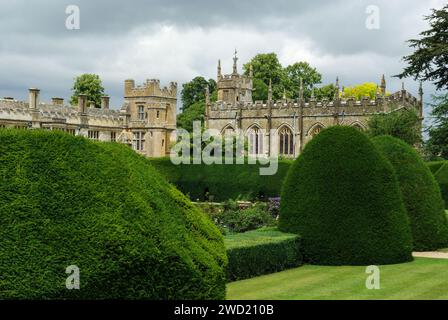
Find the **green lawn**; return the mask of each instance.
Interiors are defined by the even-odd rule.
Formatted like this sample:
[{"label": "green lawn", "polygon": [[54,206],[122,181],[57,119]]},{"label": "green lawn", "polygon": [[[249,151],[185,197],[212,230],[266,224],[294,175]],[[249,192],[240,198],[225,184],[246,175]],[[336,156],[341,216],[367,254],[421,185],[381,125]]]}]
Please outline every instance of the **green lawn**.
[{"label": "green lawn", "polygon": [[380,266],[381,286],[380,290],[368,290],[365,286],[366,275],[365,267],[351,266],[343,266],[339,267],[307,265],[293,269],[245,280],[233,282],[227,285],[227,299],[262,299],[376,299],[448,299],[448,259],[416,258],[413,262],[393,265]]}]

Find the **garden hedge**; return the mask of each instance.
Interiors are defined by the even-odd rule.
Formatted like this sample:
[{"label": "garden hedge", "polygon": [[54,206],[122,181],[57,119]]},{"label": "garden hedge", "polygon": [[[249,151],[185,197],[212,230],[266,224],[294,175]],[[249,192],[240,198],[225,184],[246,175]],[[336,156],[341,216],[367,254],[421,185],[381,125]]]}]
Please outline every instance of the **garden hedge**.
[{"label": "garden hedge", "polygon": [[435,173],[435,177],[440,187],[443,199],[444,199],[445,204],[445,208],[447,208],[448,210],[448,161],[446,161],[444,165],[439,168]]},{"label": "garden hedge", "polygon": [[300,238],[298,235],[285,233],[279,231],[275,228],[261,228],[261,229],[226,236],[225,241],[229,263],[228,264],[227,273],[228,281],[234,281],[280,271],[302,265],[303,259],[300,246]]},{"label": "garden hedge", "polygon": [[416,150],[400,139],[389,136],[379,136],[372,139],[375,145],[392,164],[396,172],[405,206],[410,220],[411,228],[413,237],[414,251],[428,251],[446,247],[448,246],[448,223],[444,208],[444,202],[441,196],[440,189],[433,175],[416,151]]},{"label": "garden hedge", "polygon": [[432,173],[435,174],[444,164],[448,162],[448,161],[444,160],[441,160],[437,161],[432,161],[426,162],[426,164]]},{"label": "garden hedge", "polygon": [[412,260],[412,239],[409,221],[401,196],[397,179],[391,164],[375,147],[365,134],[352,127],[342,126],[334,126],[324,130],[306,145],[303,152],[291,167],[284,184],[281,199],[279,226],[280,231],[301,234],[305,260],[313,264],[334,265],[361,265],[398,263]]},{"label": "garden hedge", "polygon": [[[39,131],[0,130],[0,272],[0,299],[225,299],[225,269],[227,260],[222,236],[213,223],[160,175],[147,160],[122,144],[93,142],[81,137],[73,137],[63,133]],[[66,267],[76,265],[80,271],[80,290],[66,290]]]},{"label": "garden hedge", "polygon": [[225,201],[229,199],[238,199],[245,200],[266,199],[269,197],[278,197],[281,192],[281,188],[283,181],[292,162],[291,160],[279,160],[278,167],[278,171],[273,175],[259,175],[260,164],[214,164],[210,165],[202,164],[186,164],[174,165],[169,158],[150,159],[152,165],[180,190],[194,201],[198,200],[202,201],[206,199],[206,193],[212,196],[213,201]]}]

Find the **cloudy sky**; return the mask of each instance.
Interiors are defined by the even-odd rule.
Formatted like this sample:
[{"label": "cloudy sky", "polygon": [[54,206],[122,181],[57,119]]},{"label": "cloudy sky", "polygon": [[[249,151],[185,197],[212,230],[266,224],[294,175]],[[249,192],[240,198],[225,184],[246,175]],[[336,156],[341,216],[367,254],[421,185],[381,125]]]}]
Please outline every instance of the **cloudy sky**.
[{"label": "cloudy sky", "polygon": [[[223,72],[231,73],[233,52],[237,47],[240,65],[258,53],[276,52],[283,66],[305,59],[323,74],[324,83],[333,82],[337,75],[344,86],[368,81],[379,82],[381,74],[385,73],[389,92],[393,92],[401,88],[401,80],[390,77],[400,72],[404,65],[400,58],[411,52],[406,42],[428,27],[422,17],[429,14],[431,8],[441,8],[445,2],[441,0],[315,0],[311,1],[295,0],[280,1],[264,0],[253,1],[231,0],[221,1],[207,0],[145,0],[126,1],[40,0],[0,0],[0,96],[11,96],[17,99],[26,99],[29,86],[41,88],[41,100],[48,101],[54,96],[69,97],[74,76],[84,73],[99,73],[114,108],[120,107],[123,102],[123,80],[133,78],[140,84],[148,78],[159,78],[163,84],[176,80],[180,85],[198,75],[215,79],[217,59],[222,59]],[[70,5],[78,5],[80,12],[80,30],[66,29],[66,8]],[[372,21],[371,5],[379,9],[379,29],[368,29],[365,24]],[[417,83],[408,78],[404,83],[408,90],[416,95]],[[434,91],[434,87],[426,82],[424,89],[427,99]]]}]

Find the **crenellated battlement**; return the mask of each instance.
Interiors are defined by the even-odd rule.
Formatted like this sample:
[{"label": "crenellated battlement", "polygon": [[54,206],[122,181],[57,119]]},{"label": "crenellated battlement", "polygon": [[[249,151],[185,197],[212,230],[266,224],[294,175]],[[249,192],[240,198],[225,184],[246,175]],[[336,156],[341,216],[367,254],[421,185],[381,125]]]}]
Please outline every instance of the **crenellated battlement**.
[{"label": "crenellated battlement", "polygon": [[308,101],[302,104],[297,101],[286,99],[274,101],[262,101],[246,102],[230,103],[222,101],[217,101],[210,104],[210,111],[230,111],[239,110],[270,109],[298,109],[301,105],[305,108],[336,108],[353,107],[366,108],[364,107],[376,108],[381,111],[386,104],[399,104],[416,107],[419,105],[419,100],[406,90],[401,90],[387,96],[377,95],[374,100],[369,97],[365,97],[361,100],[357,100],[353,97],[343,97],[337,100],[333,100],[325,99],[319,100],[312,98]]},{"label": "crenellated battlement", "polygon": [[133,79],[125,80],[125,89],[124,96],[125,98],[138,97],[153,97],[168,98],[177,99],[177,82],[170,82],[168,86],[160,87],[160,80],[156,79],[147,79],[145,83],[141,85],[135,85],[135,81]]}]

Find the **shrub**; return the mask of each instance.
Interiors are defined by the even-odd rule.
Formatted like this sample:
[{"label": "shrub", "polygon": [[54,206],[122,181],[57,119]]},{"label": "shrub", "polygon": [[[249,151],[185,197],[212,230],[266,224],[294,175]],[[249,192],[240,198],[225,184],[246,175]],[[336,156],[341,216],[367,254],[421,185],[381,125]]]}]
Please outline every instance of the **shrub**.
[{"label": "shrub", "polygon": [[235,232],[244,232],[257,229],[264,226],[271,226],[275,224],[275,220],[267,211],[266,204],[258,204],[256,206],[242,210],[228,211],[223,213],[222,224],[226,226],[230,231]]},{"label": "shrub", "polygon": [[198,204],[202,209],[211,219],[224,235],[227,231],[234,232],[245,232],[267,226],[275,226],[276,222],[273,216],[268,212],[267,203],[258,203],[247,208],[241,210],[236,200],[228,200],[221,206],[212,205],[205,203]]},{"label": "shrub", "polygon": [[389,264],[412,260],[412,238],[408,220],[393,167],[375,147],[365,134],[352,127],[334,126],[324,130],[306,145],[305,149],[292,166],[285,181],[282,192],[279,225],[281,231],[301,234],[305,259],[314,264],[337,265]]},{"label": "shrub", "polygon": [[448,208],[448,160],[443,166],[439,168],[435,174],[436,179],[439,184],[441,191],[445,204],[445,208]]},{"label": "shrub", "polygon": [[372,139],[374,143],[392,164],[396,172],[404,202],[410,221],[413,238],[414,250],[419,251],[428,251],[448,246],[448,222],[445,215],[444,204],[439,187],[434,177],[417,152],[410,146],[401,140],[390,136],[379,136]]},{"label": "shrub", "polygon": [[[219,299],[225,298],[225,275],[226,255],[222,236],[209,219],[195,207],[177,190],[163,179],[144,157],[138,155],[126,146],[113,143],[99,143],[57,132],[2,130],[0,134],[0,260],[0,297],[4,299],[53,299],[57,298],[84,299]],[[80,290],[67,290],[65,284],[67,275],[64,270],[72,264],[80,268]]]},{"label": "shrub", "polygon": [[225,201],[229,199],[250,200],[265,200],[269,197],[276,197],[280,195],[282,182],[292,162],[291,160],[279,160],[278,167],[278,171],[273,175],[259,175],[260,164],[224,164],[220,165],[216,164],[209,165],[203,164],[186,164],[174,165],[169,158],[150,159],[150,162],[172,183],[185,194],[189,195],[192,200],[198,200],[202,201],[207,200],[206,196],[213,196],[213,201]]},{"label": "shrub", "polygon": [[227,270],[228,281],[232,281],[249,278],[264,274],[276,272],[289,268],[300,266],[303,261],[300,245],[300,238],[298,235],[283,233],[274,228],[264,228],[253,231],[225,236],[225,241],[229,262]]}]

